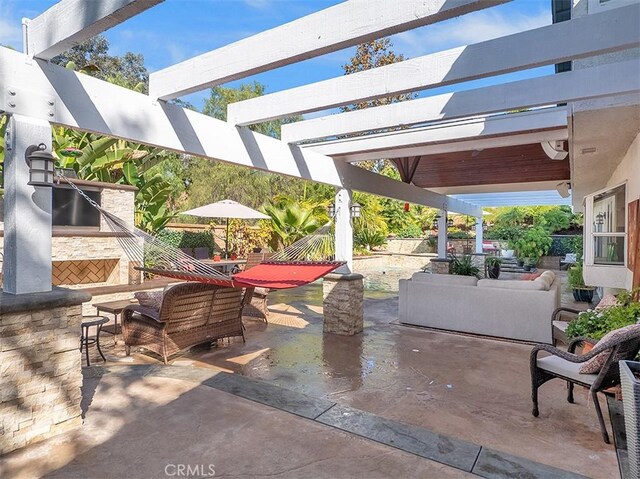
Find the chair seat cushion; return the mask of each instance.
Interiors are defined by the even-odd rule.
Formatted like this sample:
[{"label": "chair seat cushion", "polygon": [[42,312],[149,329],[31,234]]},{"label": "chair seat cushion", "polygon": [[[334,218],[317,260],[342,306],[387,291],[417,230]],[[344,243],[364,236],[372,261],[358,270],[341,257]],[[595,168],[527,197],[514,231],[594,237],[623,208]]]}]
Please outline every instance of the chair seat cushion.
[{"label": "chair seat cushion", "polygon": [[160,310],[162,302],[163,296],[163,291],[142,291],[134,293],[134,296],[138,301],[140,305],[149,308]]},{"label": "chair seat cushion", "polygon": [[593,384],[598,375],[594,374],[582,374],[579,372],[581,363],[573,363],[557,356],[550,355],[552,356],[537,358],[537,367],[546,371],[548,371],[569,379],[573,379],[580,382],[588,384]]},{"label": "chair seat cushion", "polygon": [[569,321],[554,320],[552,324],[553,324],[553,328],[554,328],[560,331],[565,332],[569,324]]}]

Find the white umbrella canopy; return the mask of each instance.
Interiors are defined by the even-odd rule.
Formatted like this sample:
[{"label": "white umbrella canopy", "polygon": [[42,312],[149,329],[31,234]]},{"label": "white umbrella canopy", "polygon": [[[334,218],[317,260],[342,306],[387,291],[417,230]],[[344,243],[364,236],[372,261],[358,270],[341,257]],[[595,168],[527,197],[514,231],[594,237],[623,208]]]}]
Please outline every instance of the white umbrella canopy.
[{"label": "white umbrella canopy", "polygon": [[269,219],[269,216],[232,200],[225,199],[217,202],[186,211],[180,214],[211,218],[226,218],[249,219]]},{"label": "white umbrella canopy", "polygon": [[228,258],[229,252],[229,218],[240,219],[270,219],[271,217],[251,208],[229,199],[223,200],[186,211],[180,214],[211,218],[226,218],[226,230],[225,253],[225,257]]}]

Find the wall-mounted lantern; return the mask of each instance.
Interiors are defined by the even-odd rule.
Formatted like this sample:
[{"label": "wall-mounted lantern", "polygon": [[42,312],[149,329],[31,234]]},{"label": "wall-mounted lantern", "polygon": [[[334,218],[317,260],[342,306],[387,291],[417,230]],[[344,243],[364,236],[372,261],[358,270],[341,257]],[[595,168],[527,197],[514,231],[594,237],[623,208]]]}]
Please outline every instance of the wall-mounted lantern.
[{"label": "wall-mounted lantern", "polygon": [[47,146],[43,143],[38,144],[40,145],[32,145],[27,148],[24,156],[29,167],[29,180],[28,184],[32,186],[41,186],[52,187],[54,182],[54,165],[55,159],[51,153],[45,151]]},{"label": "wall-mounted lantern", "polygon": [[447,221],[447,227],[449,228],[453,227],[454,223],[452,218],[448,218]]},{"label": "wall-mounted lantern", "polygon": [[330,218],[332,218],[334,217],[336,212],[334,203],[331,203],[328,207],[328,214]]},{"label": "wall-mounted lantern", "polygon": [[358,203],[353,203],[351,207],[351,218],[357,218],[361,216],[361,205]]}]

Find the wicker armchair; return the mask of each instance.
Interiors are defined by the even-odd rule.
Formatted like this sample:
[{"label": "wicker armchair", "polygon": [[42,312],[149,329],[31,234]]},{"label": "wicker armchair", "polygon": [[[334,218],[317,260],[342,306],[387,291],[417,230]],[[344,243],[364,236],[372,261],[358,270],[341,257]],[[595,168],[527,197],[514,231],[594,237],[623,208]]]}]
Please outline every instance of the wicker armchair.
[{"label": "wicker armchair", "polygon": [[[532,388],[533,416],[537,418],[539,414],[538,403],[538,388],[546,382],[554,378],[559,378],[567,381],[568,394],[566,399],[570,403],[574,403],[573,390],[575,384],[588,388],[591,394],[601,429],[604,442],[610,443],[597,393],[620,384],[618,361],[634,359],[640,349],[640,332],[629,332],[623,336],[601,344],[593,348],[589,353],[582,355],[576,355],[575,350],[577,346],[585,342],[596,343],[589,338],[577,338],[570,342],[567,352],[545,344],[535,346],[531,352],[530,365]],[[599,374],[579,374],[580,364],[585,362],[603,352],[608,352],[608,356]],[[541,350],[552,354],[539,359],[538,354]]]},{"label": "wicker armchair", "polygon": [[[558,341],[562,342],[563,344],[567,344],[568,342],[566,335],[566,330],[570,321],[576,318],[581,311],[573,308],[559,307],[552,314],[551,321],[553,346],[554,345],[555,347]],[[567,313],[571,316],[569,319],[563,319]]]},{"label": "wicker armchair", "polygon": [[[271,289],[256,287],[254,288],[247,288],[246,293],[247,298],[246,305],[243,311],[244,316],[256,317],[262,319],[267,323],[269,314],[268,307],[268,295]],[[270,258],[273,253],[265,252],[256,252],[247,254],[247,261],[244,269],[245,271],[253,267]]]},{"label": "wicker armchair", "polygon": [[134,305],[127,306],[122,313],[122,331],[127,355],[130,355],[130,346],[141,346],[160,355],[166,365],[168,357],[189,347],[227,337],[240,336],[244,339],[242,320],[243,296],[241,288],[225,288],[213,285],[194,283],[182,283],[171,288],[164,295],[160,310]]}]

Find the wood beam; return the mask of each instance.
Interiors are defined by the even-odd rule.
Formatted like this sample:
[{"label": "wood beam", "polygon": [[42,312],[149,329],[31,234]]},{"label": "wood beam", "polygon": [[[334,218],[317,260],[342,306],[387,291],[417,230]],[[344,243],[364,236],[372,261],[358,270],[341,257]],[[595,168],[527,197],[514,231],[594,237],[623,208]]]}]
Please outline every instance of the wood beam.
[{"label": "wood beam", "polygon": [[[0,95],[0,110],[18,114],[22,104],[23,93],[32,98],[32,103],[26,102],[25,107],[37,117],[61,125],[137,142],[173,151],[328,184],[340,188],[352,189],[428,206],[441,207],[444,202],[449,210],[476,216],[479,207],[394,180],[330,158],[312,151],[305,151],[276,139],[255,133],[246,128],[237,128],[223,121],[171,104],[154,101],[146,95],[40,60],[29,61],[26,55],[0,47],[0,91],[14,90],[14,85],[21,85],[15,96]],[[41,100],[44,105],[52,101],[54,106],[45,108],[32,104]]]},{"label": "wood beam", "polygon": [[516,110],[640,91],[640,62],[632,60],[514,82],[385,105],[282,125],[282,140],[292,143],[312,139],[338,136],[442,120],[449,120],[479,115]]},{"label": "wood beam", "polygon": [[405,130],[398,130],[384,134],[356,137],[314,144],[304,145],[304,149],[311,149],[316,152],[331,156],[343,156],[348,154],[378,151],[382,158],[392,158],[386,155],[386,151],[402,147],[454,142],[472,139],[476,141],[484,138],[514,135],[539,131],[567,130],[567,113],[564,107],[555,108],[508,114],[462,121],[449,124],[440,124],[427,127]]},{"label": "wood beam", "polygon": [[391,2],[387,0],[350,0],[182,62],[150,74],[150,93],[152,97],[166,100],[238,79],[346,48],[357,44],[448,19],[467,13],[507,2],[512,0],[404,0],[400,2]]},{"label": "wood beam", "polygon": [[26,22],[27,41],[24,47],[26,53],[30,56],[45,60],[49,60],[76,45],[160,3],[165,0],[101,0],[97,1],[77,0],[62,0],[37,17]]},{"label": "wood beam", "polygon": [[228,105],[228,122],[242,125],[271,120],[404,93],[462,82],[565,61],[629,48],[640,44],[640,3],[578,18],[572,20],[471,45],[456,48],[357,73],[310,84]]}]

